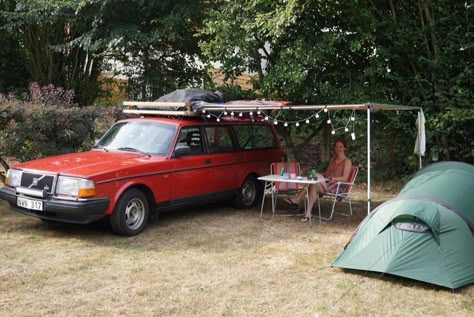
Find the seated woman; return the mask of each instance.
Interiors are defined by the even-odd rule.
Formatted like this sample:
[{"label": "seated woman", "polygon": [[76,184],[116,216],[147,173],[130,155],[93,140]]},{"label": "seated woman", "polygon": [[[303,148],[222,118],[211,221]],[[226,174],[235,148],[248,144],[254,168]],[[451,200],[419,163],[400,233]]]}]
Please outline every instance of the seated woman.
[{"label": "seated woman", "polygon": [[[317,189],[315,184],[311,184],[308,189],[309,199],[308,205],[302,221],[307,222],[312,215],[312,208],[317,198],[317,191],[321,197],[326,193],[330,192],[332,193],[336,193],[338,181],[347,182],[352,168],[352,161],[344,154],[347,147],[346,142],[342,139],[337,139],[334,148],[335,155],[330,160],[328,168],[324,174],[317,173],[317,178],[323,182],[317,184],[318,188]],[[300,200],[304,198],[306,191],[302,190],[297,195],[285,200],[288,204],[299,204]]]}]

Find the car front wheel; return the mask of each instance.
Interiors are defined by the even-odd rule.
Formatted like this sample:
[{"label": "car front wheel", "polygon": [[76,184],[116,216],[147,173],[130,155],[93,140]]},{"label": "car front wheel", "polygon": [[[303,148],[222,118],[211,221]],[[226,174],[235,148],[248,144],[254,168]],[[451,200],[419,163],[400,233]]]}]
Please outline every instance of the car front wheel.
[{"label": "car front wheel", "polygon": [[113,232],[119,235],[130,236],[137,235],[143,231],[148,221],[149,215],[149,204],[146,195],[141,191],[137,189],[131,189],[126,191],[119,200],[110,218],[110,224]]}]

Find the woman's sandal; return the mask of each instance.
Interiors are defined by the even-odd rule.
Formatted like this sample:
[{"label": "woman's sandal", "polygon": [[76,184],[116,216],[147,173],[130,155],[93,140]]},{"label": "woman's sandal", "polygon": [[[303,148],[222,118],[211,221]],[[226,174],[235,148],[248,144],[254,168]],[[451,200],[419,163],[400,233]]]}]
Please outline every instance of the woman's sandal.
[{"label": "woman's sandal", "polygon": [[303,222],[308,222],[309,220],[309,218],[308,217],[304,217],[304,218],[300,220]]},{"label": "woman's sandal", "polygon": [[285,197],[284,202],[291,206],[298,207],[296,206],[300,206],[298,204],[294,203],[291,199],[287,198],[286,199]]}]

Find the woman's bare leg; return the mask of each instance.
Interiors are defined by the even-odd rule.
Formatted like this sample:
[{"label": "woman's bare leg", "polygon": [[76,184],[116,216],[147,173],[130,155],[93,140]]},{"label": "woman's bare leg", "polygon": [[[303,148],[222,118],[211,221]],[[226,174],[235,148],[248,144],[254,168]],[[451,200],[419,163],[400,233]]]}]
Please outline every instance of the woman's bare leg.
[{"label": "woman's bare leg", "polygon": [[299,204],[299,202],[303,199],[306,194],[306,189],[301,189],[296,195],[289,198],[289,200],[295,204]]},{"label": "woman's bare leg", "polygon": [[304,217],[307,218],[311,218],[312,216],[312,209],[316,200],[317,198],[318,200],[316,186],[313,184],[311,184],[308,188],[308,204]]}]

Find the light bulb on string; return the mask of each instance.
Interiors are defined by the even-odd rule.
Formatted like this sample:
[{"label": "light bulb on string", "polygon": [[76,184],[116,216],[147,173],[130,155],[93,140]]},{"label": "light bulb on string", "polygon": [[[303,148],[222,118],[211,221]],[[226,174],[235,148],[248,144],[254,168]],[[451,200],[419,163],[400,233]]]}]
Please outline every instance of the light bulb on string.
[{"label": "light bulb on string", "polygon": [[306,119],[305,123],[306,121],[306,124],[308,124],[310,123],[309,119]]},{"label": "light bulb on string", "polygon": [[350,119],[352,120],[350,121],[355,121],[355,117],[353,116],[352,115]]},{"label": "light bulb on string", "polygon": [[227,110],[226,112],[225,110],[223,114],[226,116],[227,116],[228,112],[227,114]]},{"label": "light bulb on string", "polygon": [[208,113],[207,118],[211,118],[211,115],[209,114]]},{"label": "light bulb on string", "polygon": [[242,117],[243,115],[243,113],[241,111],[239,114],[239,117]]},{"label": "light bulb on string", "polygon": [[207,111],[204,109],[203,108],[202,113],[205,113]]},{"label": "light bulb on string", "polygon": [[253,116],[253,112],[250,112],[249,115],[252,116]]},{"label": "light bulb on string", "polygon": [[328,110],[325,106],[324,111],[324,112],[328,112]]},{"label": "light bulb on string", "polygon": [[315,117],[316,118],[318,119],[319,118],[319,114],[316,114]]},{"label": "light bulb on string", "polygon": [[284,124],[285,127],[288,127],[288,123],[286,121]]},{"label": "light bulb on string", "polygon": [[295,125],[297,127],[301,126],[300,125],[298,121]]},{"label": "light bulb on string", "polygon": [[278,121],[276,119],[274,122],[274,125],[277,125],[278,123]]},{"label": "light bulb on string", "polygon": [[333,135],[335,135],[336,131],[334,130],[332,130],[331,133]]},{"label": "light bulb on string", "polygon": [[219,122],[220,122],[220,118],[217,118],[216,121]]},{"label": "light bulb on string", "polygon": [[261,113],[259,109],[257,112],[257,115],[260,115]]},{"label": "light bulb on string", "polygon": [[327,121],[327,124],[331,124],[331,120],[329,118]]},{"label": "light bulb on string", "polygon": [[349,130],[346,126],[345,131],[346,132],[350,131]]},{"label": "light bulb on string", "polygon": [[267,121],[269,120],[269,117],[267,116],[265,116],[264,120]]},{"label": "light bulb on string", "polygon": [[234,116],[234,112],[231,112],[231,116]]},{"label": "light bulb on string", "polygon": [[355,140],[356,138],[354,131],[353,133],[352,131],[351,136],[352,140]]}]

